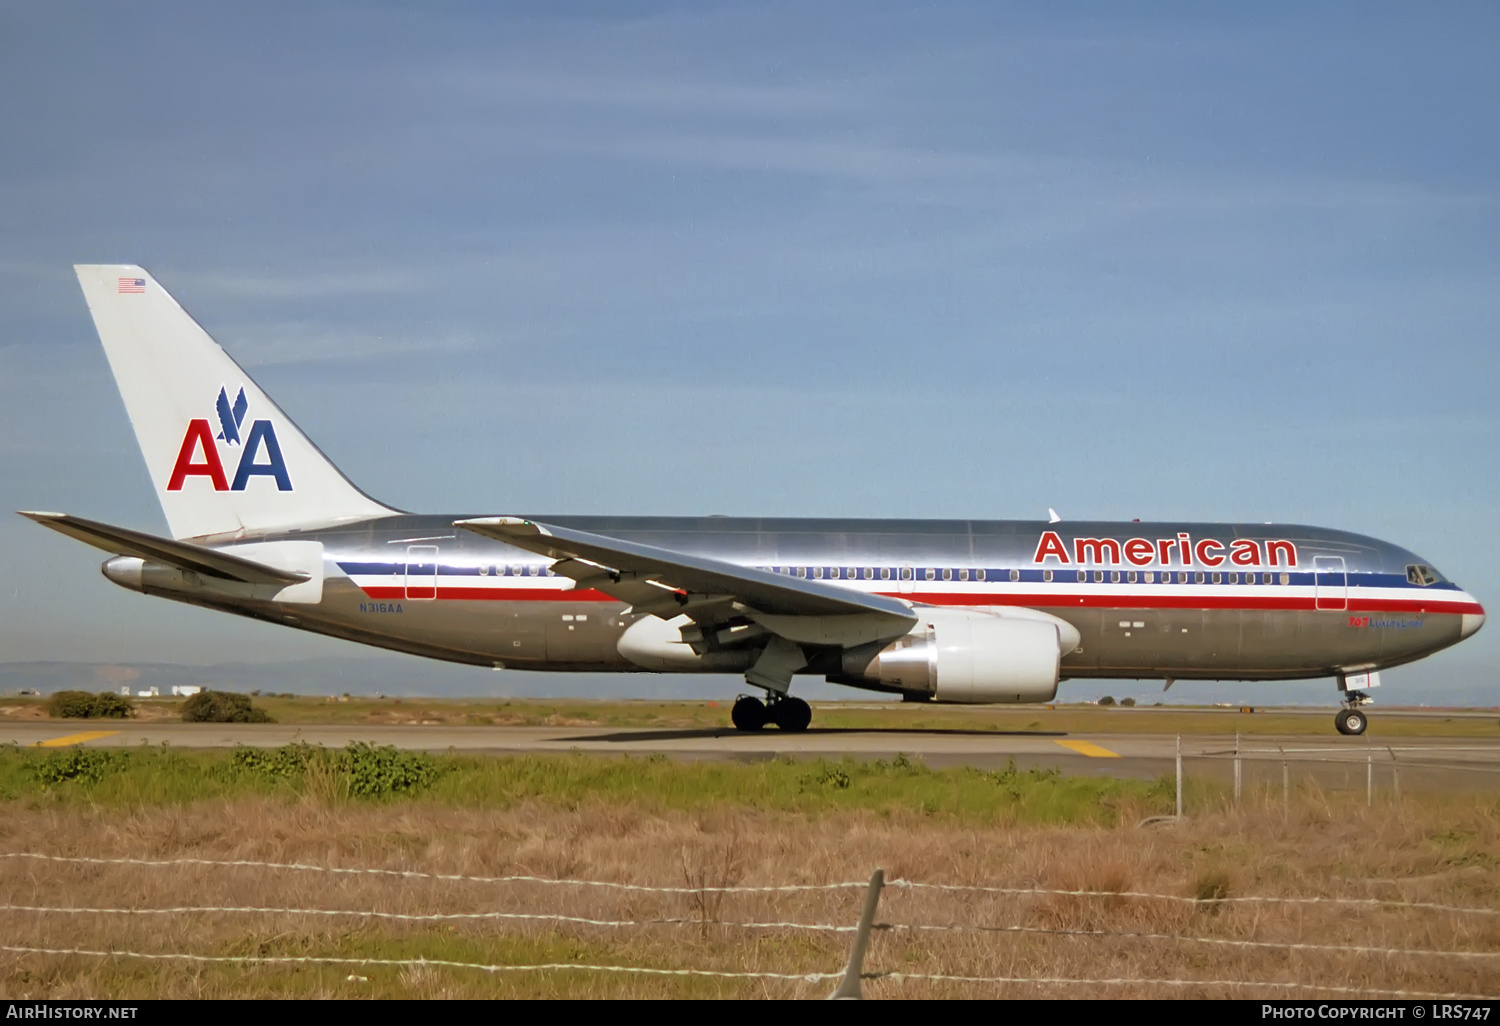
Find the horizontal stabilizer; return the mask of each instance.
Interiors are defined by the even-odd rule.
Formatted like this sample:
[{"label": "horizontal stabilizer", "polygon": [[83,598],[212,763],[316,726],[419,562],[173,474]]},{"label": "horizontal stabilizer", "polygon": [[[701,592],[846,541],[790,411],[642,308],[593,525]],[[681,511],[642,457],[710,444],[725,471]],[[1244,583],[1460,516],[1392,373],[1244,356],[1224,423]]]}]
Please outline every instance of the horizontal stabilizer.
[{"label": "horizontal stabilizer", "polygon": [[149,560],[216,577],[256,584],[291,585],[309,581],[308,573],[280,569],[252,560],[192,543],[162,538],[141,532],[53,512],[19,511],[21,515],[63,534],[107,552]]}]

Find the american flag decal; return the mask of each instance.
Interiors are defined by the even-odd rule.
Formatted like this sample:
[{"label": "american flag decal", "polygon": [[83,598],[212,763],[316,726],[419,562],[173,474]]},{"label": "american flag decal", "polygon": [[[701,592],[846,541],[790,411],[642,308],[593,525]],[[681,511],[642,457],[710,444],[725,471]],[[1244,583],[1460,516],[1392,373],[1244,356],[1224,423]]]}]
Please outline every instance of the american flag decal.
[{"label": "american flag decal", "polygon": [[125,294],[132,293],[139,294],[143,294],[145,290],[144,287],[145,283],[144,279],[136,278],[127,278],[123,277],[118,279],[118,294]]}]

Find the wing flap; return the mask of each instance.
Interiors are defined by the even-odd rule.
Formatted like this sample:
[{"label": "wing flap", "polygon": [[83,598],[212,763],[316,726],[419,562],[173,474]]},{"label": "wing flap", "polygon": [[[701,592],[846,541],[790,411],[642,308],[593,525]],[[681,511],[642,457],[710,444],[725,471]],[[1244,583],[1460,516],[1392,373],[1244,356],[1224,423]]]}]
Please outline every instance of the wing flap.
[{"label": "wing flap", "polygon": [[838,644],[845,625],[863,638],[871,636],[895,637],[906,633],[917,620],[907,604],[899,600],[696,555],[514,517],[491,517],[455,521],[453,525],[559,561],[553,570],[634,606],[639,611],[670,617],[699,608],[722,606],[754,619],[765,618],[768,630]]},{"label": "wing flap", "polygon": [[159,562],[215,577],[255,584],[293,585],[309,581],[312,576],[304,572],[281,569],[243,557],[187,542],[162,538],[141,532],[55,512],[19,511],[21,515],[51,529],[107,552]]}]

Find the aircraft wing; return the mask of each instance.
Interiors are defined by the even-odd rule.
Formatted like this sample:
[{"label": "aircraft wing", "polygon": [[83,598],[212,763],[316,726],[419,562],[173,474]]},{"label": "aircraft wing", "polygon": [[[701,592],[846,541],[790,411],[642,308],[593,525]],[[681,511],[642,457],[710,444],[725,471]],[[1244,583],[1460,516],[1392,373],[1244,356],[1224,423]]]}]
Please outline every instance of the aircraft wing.
[{"label": "aircraft wing", "polygon": [[918,620],[908,604],[892,597],[868,594],[819,581],[793,577],[682,552],[514,517],[490,517],[455,521],[453,525],[556,560],[552,570],[575,580],[580,588],[593,588],[631,605],[636,610],[669,619],[685,613],[701,622],[720,622],[728,615],[743,615],[791,641],[847,645],[904,635]]},{"label": "aircraft wing", "polygon": [[211,576],[255,584],[297,584],[310,580],[310,574],[276,568],[250,559],[187,542],[163,538],[136,531],[55,512],[19,511],[21,515],[70,537],[111,553],[155,561]]}]

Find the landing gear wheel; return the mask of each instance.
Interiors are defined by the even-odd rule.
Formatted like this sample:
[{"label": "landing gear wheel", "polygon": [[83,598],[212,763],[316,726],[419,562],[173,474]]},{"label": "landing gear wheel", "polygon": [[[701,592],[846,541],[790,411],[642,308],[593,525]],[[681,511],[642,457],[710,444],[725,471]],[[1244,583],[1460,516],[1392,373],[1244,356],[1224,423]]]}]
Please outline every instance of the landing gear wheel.
[{"label": "landing gear wheel", "polygon": [[769,711],[777,726],[783,731],[798,732],[805,730],[811,722],[811,710],[808,703],[798,698],[788,696],[781,699],[771,706]]},{"label": "landing gear wheel", "polygon": [[1367,719],[1363,713],[1356,709],[1343,709],[1336,714],[1335,721],[1336,728],[1341,734],[1356,736],[1364,733],[1367,725]]},{"label": "landing gear wheel", "polygon": [[731,709],[731,720],[736,729],[742,731],[758,731],[763,728],[769,717],[769,711],[759,699],[749,696],[739,696]]}]

